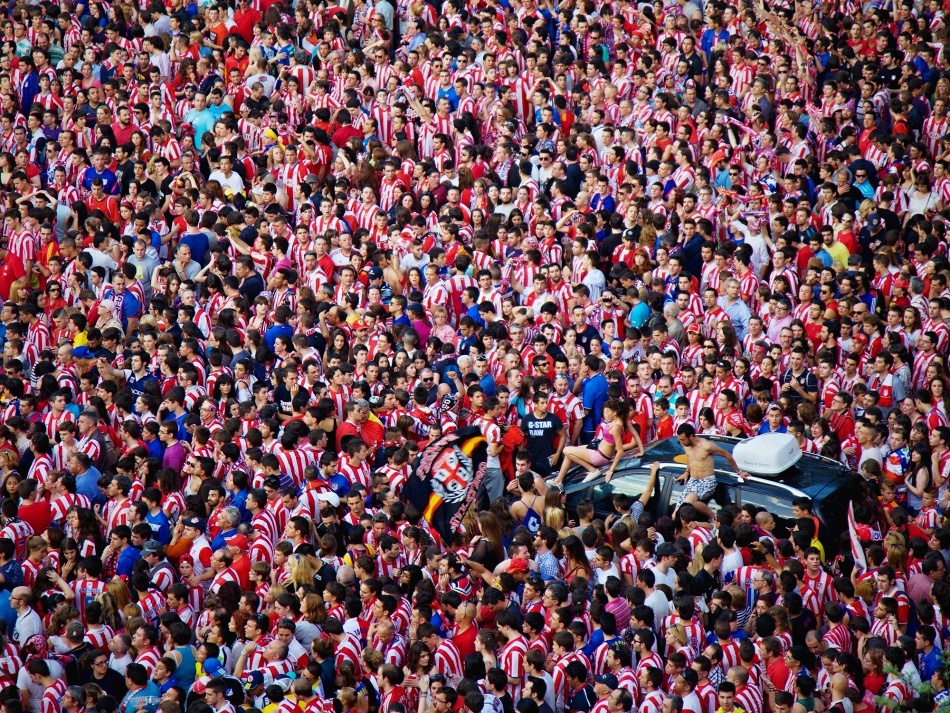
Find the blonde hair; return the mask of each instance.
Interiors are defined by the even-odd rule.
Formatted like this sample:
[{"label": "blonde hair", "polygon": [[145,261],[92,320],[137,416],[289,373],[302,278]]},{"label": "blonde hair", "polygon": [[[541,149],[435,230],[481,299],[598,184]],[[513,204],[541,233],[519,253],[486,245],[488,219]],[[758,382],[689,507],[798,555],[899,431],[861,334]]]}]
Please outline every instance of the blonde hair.
[{"label": "blonde hair", "polygon": [[304,584],[312,584],[315,572],[308,559],[299,555],[292,555],[289,561],[291,565],[290,581],[296,586],[300,586]]},{"label": "blonde hair", "polygon": [[29,290],[28,283],[26,278],[19,278],[13,282],[10,286],[10,292],[9,290],[10,299],[14,301],[18,299],[17,291],[22,288]]},{"label": "blonde hair", "polygon": [[131,602],[131,594],[127,584],[120,577],[115,577],[106,584],[106,591],[113,597],[117,609],[122,610]]},{"label": "blonde hair", "polygon": [[559,530],[565,526],[565,514],[563,509],[559,507],[547,507],[544,511],[543,516],[544,524],[556,530]]},{"label": "blonde hair", "polygon": [[859,582],[855,587],[855,596],[859,598],[869,605],[871,604],[875,596],[875,592],[873,583],[871,579],[867,579]]},{"label": "blonde hair", "polygon": [[667,633],[671,633],[678,642],[680,646],[685,646],[687,642],[687,637],[685,629],[680,623],[667,628]]}]

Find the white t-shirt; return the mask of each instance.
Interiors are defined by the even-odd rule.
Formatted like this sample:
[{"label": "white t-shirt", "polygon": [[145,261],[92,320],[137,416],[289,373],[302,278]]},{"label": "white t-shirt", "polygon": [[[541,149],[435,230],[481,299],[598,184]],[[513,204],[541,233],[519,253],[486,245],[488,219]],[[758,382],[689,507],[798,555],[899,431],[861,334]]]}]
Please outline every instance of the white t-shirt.
[{"label": "white t-shirt", "polygon": [[615,564],[611,563],[610,567],[606,570],[598,568],[595,571],[597,580],[596,584],[601,585],[605,585],[608,578],[612,576],[622,580],[619,570]]},{"label": "white t-shirt", "polygon": [[676,592],[676,573],[671,567],[666,574],[662,573],[656,566],[649,569],[654,573],[655,579],[655,587],[661,584],[665,584],[670,587],[671,591]]},{"label": "white t-shirt", "polygon": [[209,180],[217,180],[225,189],[230,188],[235,193],[245,191],[245,184],[242,178],[236,172],[232,171],[231,176],[226,178],[221,170],[216,170],[209,175]]},{"label": "white t-shirt", "polygon": [[722,577],[724,582],[728,581],[727,575],[733,573],[743,566],[743,561],[741,552],[737,547],[734,552],[725,554],[721,570]]},{"label": "white t-shirt", "polygon": [[13,638],[16,643],[22,647],[27,641],[32,636],[43,633],[43,629],[42,620],[34,609],[30,609],[22,615],[18,615],[14,629]]},{"label": "white t-shirt", "polygon": [[[19,669],[17,676],[17,687],[22,691],[28,691],[30,702],[30,708],[33,713],[39,713],[41,708],[41,701],[46,689],[40,684],[33,683],[29,674],[25,666]],[[50,670],[50,675],[54,680],[64,677],[64,670],[61,664],[53,660],[46,660]]]}]

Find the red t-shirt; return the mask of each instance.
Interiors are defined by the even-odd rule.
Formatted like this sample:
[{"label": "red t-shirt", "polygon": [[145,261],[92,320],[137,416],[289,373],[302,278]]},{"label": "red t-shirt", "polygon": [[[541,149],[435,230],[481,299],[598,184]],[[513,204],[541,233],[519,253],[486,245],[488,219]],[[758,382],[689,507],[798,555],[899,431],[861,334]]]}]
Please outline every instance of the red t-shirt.
[{"label": "red t-shirt", "polygon": [[35,534],[40,535],[48,529],[52,520],[50,503],[44,500],[40,500],[31,504],[21,504],[18,510],[18,515],[21,520],[27,523],[32,527]]},{"label": "red t-shirt", "polygon": [[24,264],[20,258],[8,252],[0,267],[0,296],[4,301],[9,299],[10,295],[10,290],[14,282],[26,275]]},{"label": "red t-shirt", "polygon": [[674,436],[673,424],[674,420],[670,417],[662,419],[658,419],[656,425],[656,437],[658,440]]},{"label": "red t-shirt", "polygon": [[478,632],[478,626],[472,625],[464,632],[454,634],[452,639],[459,651],[460,655],[463,660],[468,654],[475,653],[475,643]]}]

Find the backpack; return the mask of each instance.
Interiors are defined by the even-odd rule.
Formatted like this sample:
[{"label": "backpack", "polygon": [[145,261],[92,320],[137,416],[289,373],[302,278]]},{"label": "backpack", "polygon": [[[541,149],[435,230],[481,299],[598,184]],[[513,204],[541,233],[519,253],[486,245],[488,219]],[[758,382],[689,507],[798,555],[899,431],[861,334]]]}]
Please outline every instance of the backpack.
[{"label": "backpack", "polygon": [[100,453],[99,460],[95,465],[100,472],[112,471],[118,459],[118,455],[112,440],[103,433],[101,429],[97,428],[94,433],[93,438],[98,444],[100,448]]}]

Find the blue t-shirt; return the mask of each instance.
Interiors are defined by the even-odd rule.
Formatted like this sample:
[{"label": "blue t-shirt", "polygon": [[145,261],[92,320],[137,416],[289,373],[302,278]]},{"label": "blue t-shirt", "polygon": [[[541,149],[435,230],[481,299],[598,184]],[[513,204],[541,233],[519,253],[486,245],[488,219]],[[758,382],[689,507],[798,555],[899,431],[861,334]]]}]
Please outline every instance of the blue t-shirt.
[{"label": "blue t-shirt", "polygon": [[91,466],[84,474],[77,476],[76,481],[76,493],[86,496],[90,500],[93,505],[98,504],[103,505],[106,501],[106,497],[97,485],[98,481],[102,474],[94,467]]},{"label": "blue t-shirt", "polygon": [[324,482],[328,482],[331,491],[338,496],[341,500],[346,497],[350,490],[350,484],[348,479],[342,473],[336,473],[327,481],[320,477]]},{"label": "blue t-shirt", "polygon": [[129,579],[132,575],[135,563],[140,559],[141,555],[140,551],[131,545],[123,549],[119,554],[116,570],[116,574],[125,578]]},{"label": "blue t-shirt", "polygon": [[209,240],[207,234],[203,232],[193,234],[184,234],[180,239],[180,244],[184,244],[190,247],[192,255],[192,259],[201,264],[205,264],[205,258],[209,249]]},{"label": "blue t-shirt", "polygon": [[87,191],[92,189],[92,183],[95,178],[101,178],[103,182],[104,193],[111,195],[115,195],[118,191],[118,182],[116,174],[109,169],[105,169],[102,173],[98,173],[94,167],[89,167],[84,171],[81,183]]},{"label": "blue t-shirt", "polygon": [[159,439],[155,438],[157,439],[147,442],[147,446],[149,451],[149,457],[161,459],[164,453],[164,450]]},{"label": "blue t-shirt", "polygon": [[118,713],[135,713],[140,710],[144,710],[148,713],[155,713],[159,706],[160,702],[160,692],[158,687],[153,681],[149,681],[145,687],[133,693],[126,694],[122,701],[124,706]]},{"label": "blue t-shirt", "polygon": [[649,319],[651,312],[649,305],[644,302],[640,302],[630,310],[627,320],[629,325],[638,329],[644,325]]},{"label": "blue t-shirt", "polygon": [[148,373],[142,378],[138,378],[134,373],[130,373],[130,375],[127,379],[126,384],[136,398],[145,394],[145,385],[150,381],[158,381],[152,374]]},{"label": "blue t-shirt", "polygon": [[608,384],[606,377],[599,373],[586,379],[582,389],[582,404],[586,412],[583,423],[582,430],[588,432],[594,432],[602,419],[603,407],[607,400]]},{"label": "blue t-shirt", "polygon": [[222,531],[212,540],[210,544],[212,551],[217,551],[218,549],[222,549],[226,547],[226,540],[234,537],[237,533],[237,529],[232,529],[226,532]]},{"label": "blue t-shirt", "polygon": [[160,511],[157,515],[147,513],[145,519],[152,529],[152,537],[164,545],[168,545],[171,539],[170,530],[170,523],[167,516],[164,512]]},{"label": "blue t-shirt", "polygon": [[290,340],[293,336],[293,327],[288,324],[275,324],[266,331],[264,337],[265,342],[271,351],[275,351],[275,343],[277,338],[283,336]]},{"label": "blue t-shirt", "polygon": [[248,491],[242,490],[232,494],[232,499],[230,505],[238,508],[241,514],[241,523],[250,523],[252,520],[252,515],[247,508],[247,503]]}]

